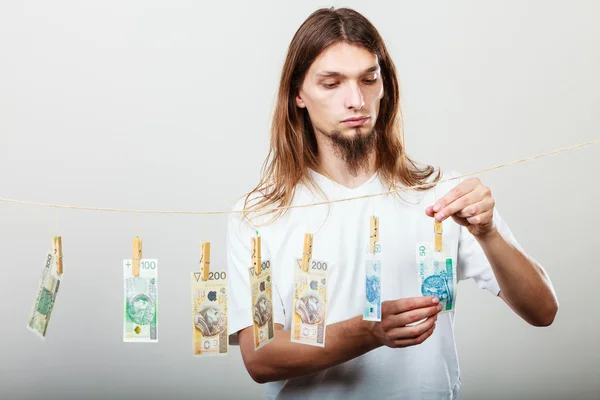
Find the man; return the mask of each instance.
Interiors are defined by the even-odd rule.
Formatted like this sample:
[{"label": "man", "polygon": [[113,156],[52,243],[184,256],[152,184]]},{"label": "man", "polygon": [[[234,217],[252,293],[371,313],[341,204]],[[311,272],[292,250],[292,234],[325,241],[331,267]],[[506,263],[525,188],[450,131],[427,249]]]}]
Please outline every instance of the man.
[{"label": "man", "polygon": [[[233,213],[228,225],[228,264],[230,287],[229,331],[232,344],[239,343],[246,368],[255,381],[266,384],[268,398],[455,399],[461,385],[453,328],[453,312],[440,314],[439,299],[421,295],[417,277],[416,246],[419,241],[432,241],[434,220],[443,221],[443,239],[456,255],[458,280],[472,279],[502,299],[523,319],[534,326],[551,325],[558,307],[553,289],[542,267],[526,256],[497,212],[490,190],[477,179],[436,183],[458,173],[437,174],[432,166],[420,167],[407,156],[403,147],[398,83],[393,63],[377,30],[361,15],[350,9],[321,9],[312,14],[294,35],[283,69],[272,129],[271,148],[260,184],[234,208],[250,210],[246,218]],[[305,232],[314,232],[313,259],[329,262],[329,272],[326,339],[324,349],[290,342],[295,257],[301,257]],[[254,351],[249,280],[250,238],[258,226],[263,243],[263,260],[270,259],[273,273],[273,316],[276,328],[274,341]],[[369,235],[369,217],[374,214],[380,216],[382,322],[369,322],[362,319],[365,285],[365,259]],[[436,184],[434,188],[415,189],[377,197],[302,208],[285,207],[366,195],[426,183]]]}]

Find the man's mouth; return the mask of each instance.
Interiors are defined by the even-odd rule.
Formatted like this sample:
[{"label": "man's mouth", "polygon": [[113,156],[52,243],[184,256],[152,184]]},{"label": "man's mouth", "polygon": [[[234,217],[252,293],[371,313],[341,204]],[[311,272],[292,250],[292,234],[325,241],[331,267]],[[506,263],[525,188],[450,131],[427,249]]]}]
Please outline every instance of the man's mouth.
[{"label": "man's mouth", "polygon": [[357,126],[361,126],[365,124],[370,118],[370,117],[366,116],[368,117],[355,117],[347,119],[342,121],[342,123],[348,126],[356,127]]}]

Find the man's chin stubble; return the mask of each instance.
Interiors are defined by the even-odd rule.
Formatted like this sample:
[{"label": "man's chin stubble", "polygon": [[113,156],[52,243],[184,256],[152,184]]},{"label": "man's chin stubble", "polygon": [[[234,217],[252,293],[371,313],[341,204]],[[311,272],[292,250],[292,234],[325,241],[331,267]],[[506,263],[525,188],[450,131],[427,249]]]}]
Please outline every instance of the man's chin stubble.
[{"label": "man's chin stubble", "polygon": [[355,131],[356,134],[350,137],[344,136],[341,131],[334,131],[326,135],[330,142],[334,150],[334,154],[342,159],[345,163],[349,171],[353,176],[357,176],[360,172],[368,170],[370,157],[371,153],[375,147],[376,139],[376,132],[372,130],[365,134],[360,132],[360,128],[356,128]]}]

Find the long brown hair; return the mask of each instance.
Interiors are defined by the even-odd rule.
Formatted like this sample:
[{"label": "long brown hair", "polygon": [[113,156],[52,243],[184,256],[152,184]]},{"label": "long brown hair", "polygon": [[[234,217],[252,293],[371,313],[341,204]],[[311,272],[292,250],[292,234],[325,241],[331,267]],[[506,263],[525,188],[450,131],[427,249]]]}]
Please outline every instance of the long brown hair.
[{"label": "long brown hair", "polygon": [[[270,213],[259,210],[287,206],[291,204],[297,184],[302,183],[318,189],[308,170],[309,168],[322,173],[318,160],[318,149],[315,134],[307,110],[296,106],[295,98],[312,63],[326,48],[340,41],[364,47],[378,57],[385,93],[380,104],[380,111],[374,128],[377,134],[376,149],[376,169],[383,181],[392,189],[400,184],[408,186],[424,184],[435,171],[433,166],[418,167],[416,162],[406,155],[403,142],[403,123],[400,99],[400,89],[395,67],[382,39],[375,27],[361,14],[351,9],[345,8],[336,9],[332,8],[320,9],[311,14],[299,28],[291,41],[283,68],[271,128],[270,149],[262,168],[262,176],[258,185],[245,196],[244,209],[256,216]],[[286,209],[273,211],[273,220],[284,214]],[[439,171],[433,182],[437,182],[441,176]]]}]

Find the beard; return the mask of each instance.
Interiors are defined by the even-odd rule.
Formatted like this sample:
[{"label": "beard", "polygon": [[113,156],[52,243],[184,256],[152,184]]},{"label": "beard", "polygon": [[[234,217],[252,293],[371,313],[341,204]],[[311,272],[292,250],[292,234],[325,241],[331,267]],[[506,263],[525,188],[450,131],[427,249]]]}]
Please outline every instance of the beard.
[{"label": "beard", "polygon": [[376,141],[376,133],[374,129],[364,134],[361,131],[359,127],[355,129],[356,134],[351,137],[344,136],[340,130],[332,131],[327,137],[330,141],[334,150],[334,153],[344,161],[349,171],[353,176],[357,176],[360,172],[368,170],[369,166],[369,156],[375,147]]}]

